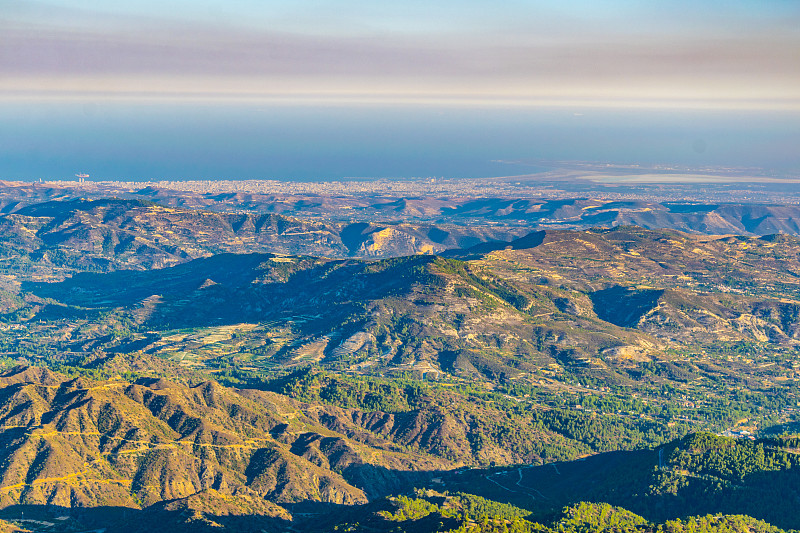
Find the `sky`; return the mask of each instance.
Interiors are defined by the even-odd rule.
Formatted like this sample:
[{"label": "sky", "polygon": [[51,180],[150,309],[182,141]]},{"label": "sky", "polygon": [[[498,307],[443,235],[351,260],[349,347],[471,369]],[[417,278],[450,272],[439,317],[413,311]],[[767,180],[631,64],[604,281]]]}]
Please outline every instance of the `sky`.
[{"label": "sky", "polygon": [[48,99],[96,100],[101,99],[207,101],[260,101],[300,103],[393,103],[523,106],[560,106],[800,110],[800,3],[796,0],[675,0],[660,2],[643,0],[479,1],[475,0],[399,1],[351,0],[135,0],[0,0],[0,101]]}]

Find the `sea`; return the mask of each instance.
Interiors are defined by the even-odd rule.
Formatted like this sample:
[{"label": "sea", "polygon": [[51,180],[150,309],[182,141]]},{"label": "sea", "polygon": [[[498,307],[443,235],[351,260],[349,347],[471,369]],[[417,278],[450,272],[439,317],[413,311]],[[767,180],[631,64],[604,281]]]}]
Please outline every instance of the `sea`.
[{"label": "sea", "polygon": [[549,169],[559,161],[579,161],[620,165],[675,165],[688,168],[756,168],[766,174],[800,177],[800,112],[669,109],[658,110],[566,107],[526,107],[419,105],[320,105],[296,104],[163,102],[96,101],[14,101],[0,103],[0,179],[29,181],[74,179],[76,173],[90,174],[90,179],[124,181],[265,179],[299,181],[394,178],[477,178],[533,174]]}]

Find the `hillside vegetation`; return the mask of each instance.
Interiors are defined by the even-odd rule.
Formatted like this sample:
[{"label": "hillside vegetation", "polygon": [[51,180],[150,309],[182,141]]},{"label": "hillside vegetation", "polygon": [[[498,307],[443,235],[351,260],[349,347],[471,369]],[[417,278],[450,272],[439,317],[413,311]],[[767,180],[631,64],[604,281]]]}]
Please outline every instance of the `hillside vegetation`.
[{"label": "hillside vegetation", "polygon": [[[800,322],[800,238],[789,236],[703,236],[626,226],[612,229],[519,231],[473,228],[444,233],[407,225],[386,233],[368,224],[337,224],[264,215],[197,212],[129,200],[81,201],[13,206],[3,217],[0,244],[0,518],[9,528],[63,531],[103,528],[115,531],[146,523],[153,530],[314,531],[775,531],[800,527],[797,441]],[[405,248],[391,244],[394,230],[421,238]],[[387,245],[379,255],[363,247],[367,235]],[[424,248],[430,237],[442,247]]]}]

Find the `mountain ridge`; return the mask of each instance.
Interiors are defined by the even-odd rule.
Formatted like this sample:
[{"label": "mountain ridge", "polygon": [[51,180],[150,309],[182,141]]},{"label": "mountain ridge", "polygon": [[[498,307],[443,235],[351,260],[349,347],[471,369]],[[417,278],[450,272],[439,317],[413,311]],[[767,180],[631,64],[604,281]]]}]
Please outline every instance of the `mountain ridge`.
[{"label": "mountain ridge", "polygon": [[[711,236],[627,226],[586,230],[521,227],[498,240],[477,243],[492,232],[473,231],[458,250],[383,258],[323,257],[278,253],[256,239],[256,215],[174,211],[145,202],[80,200],[74,203],[20,206],[0,221],[11,229],[0,237],[0,440],[0,508],[27,510],[64,509],[66,524],[89,509],[130,528],[126,514],[191,530],[337,527],[323,514],[335,509],[376,509],[375,526],[441,529],[436,521],[468,529],[480,524],[431,509],[470,509],[505,502],[550,515],[579,500],[614,503],[643,515],[629,523],[636,531],[656,531],[656,523],[687,513],[735,512],[716,501],[728,496],[747,512],[785,527],[795,527],[768,485],[777,480],[793,489],[793,442],[768,436],[797,427],[800,338],[800,238],[793,236]],[[393,242],[389,225],[354,222],[331,241],[349,254],[363,254],[371,244]],[[268,216],[263,223],[277,240],[327,223]],[[407,501],[381,498],[410,492],[415,486],[482,495],[489,503],[437,494]],[[539,527],[501,505],[488,528]],[[449,238],[438,224],[425,237],[440,244]],[[759,438],[736,443],[701,431]],[[745,499],[764,496],[763,513]],[[192,233],[202,226],[207,235],[193,241]],[[581,207],[565,201],[558,209]],[[752,457],[752,470],[739,458]]]}]

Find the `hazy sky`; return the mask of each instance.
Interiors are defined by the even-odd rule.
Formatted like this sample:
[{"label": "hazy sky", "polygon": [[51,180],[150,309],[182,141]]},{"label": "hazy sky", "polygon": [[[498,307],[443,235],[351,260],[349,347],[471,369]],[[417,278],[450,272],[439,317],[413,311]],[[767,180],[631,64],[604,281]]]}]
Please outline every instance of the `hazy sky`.
[{"label": "hazy sky", "polygon": [[407,0],[402,2],[367,0],[334,1],[328,0],[115,0],[0,0],[0,98],[164,98],[304,100],[311,102],[441,102],[492,104],[565,104],[662,107],[677,106],[800,109],[800,0],[541,1]]}]

